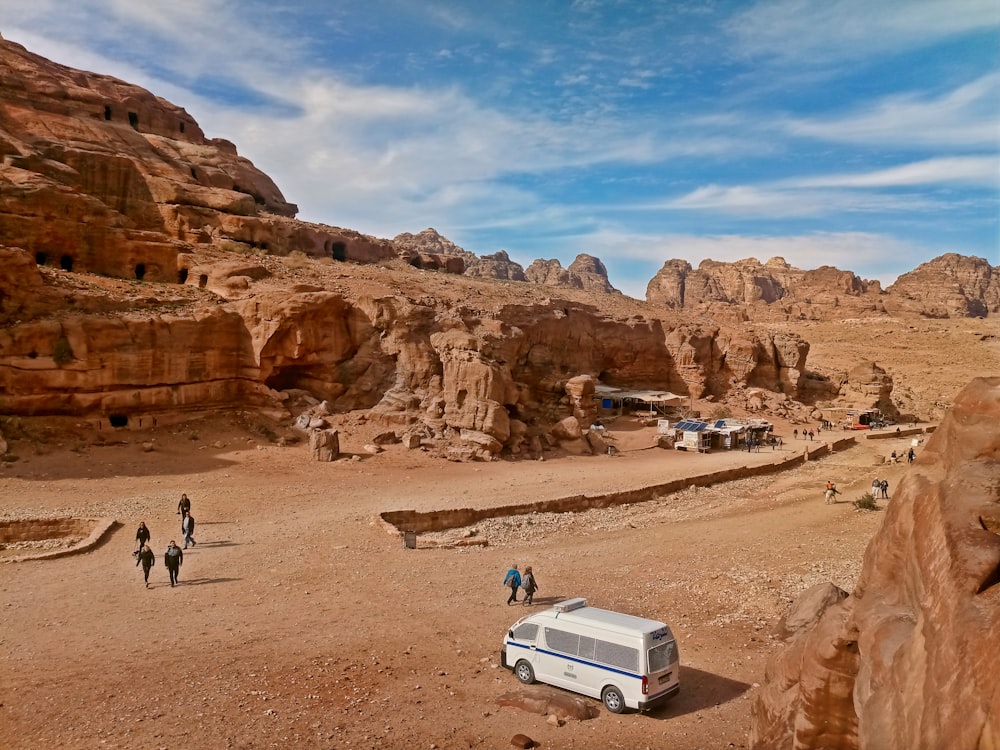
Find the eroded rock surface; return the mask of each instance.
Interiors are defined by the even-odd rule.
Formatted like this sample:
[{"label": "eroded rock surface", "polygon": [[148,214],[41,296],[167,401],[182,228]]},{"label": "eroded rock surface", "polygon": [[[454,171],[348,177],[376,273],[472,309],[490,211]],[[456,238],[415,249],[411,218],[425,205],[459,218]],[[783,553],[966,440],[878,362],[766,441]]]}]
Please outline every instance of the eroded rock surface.
[{"label": "eroded rock surface", "polygon": [[1000,378],[976,379],[962,392],[892,498],[882,526],[866,550],[863,569],[853,593],[845,598],[811,590],[783,625],[788,644],[768,665],[766,681],[752,710],[751,747],[761,750],[773,748],[818,748],[874,750],[913,749],[988,750],[1000,746],[1000,651],[995,644],[1000,622],[1000,429]]}]

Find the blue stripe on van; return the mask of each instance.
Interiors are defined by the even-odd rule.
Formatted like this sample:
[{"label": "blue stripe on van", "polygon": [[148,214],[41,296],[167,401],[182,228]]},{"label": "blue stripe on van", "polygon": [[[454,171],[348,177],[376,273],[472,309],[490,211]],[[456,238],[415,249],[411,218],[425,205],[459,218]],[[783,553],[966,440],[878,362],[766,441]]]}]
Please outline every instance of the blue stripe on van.
[{"label": "blue stripe on van", "polygon": [[[641,680],[642,675],[629,672],[602,664],[572,656],[562,653],[536,647],[535,652],[553,656],[600,669],[624,676],[639,679]],[[504,643],[509,646],[531,650],[529,646],[509,641]]]}]

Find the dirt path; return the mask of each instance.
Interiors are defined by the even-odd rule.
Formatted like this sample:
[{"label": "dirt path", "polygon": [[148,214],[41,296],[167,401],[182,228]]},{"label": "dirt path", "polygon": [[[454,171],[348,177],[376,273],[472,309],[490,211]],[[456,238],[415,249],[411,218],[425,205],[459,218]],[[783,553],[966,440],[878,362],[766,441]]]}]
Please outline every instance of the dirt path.
[{"label": "dirt path", "polygon": [[[225,747],[248,748],[504,747],[520,731],[549,748],[745,747],[751,702],[774,644],[768,632],[793,597],[810,585],[827,580],[852,588],[865,545],[884,514],[858,512],[848,502],[825,506],[819,492],[827,477],[839,482],[848,501],[864,491],[875,472],[887,475],[893,489],[906,466],[875,469],[875,450],[866,444],[780,475],[682,492],[638,507],[484,521],[476,530],[490,539],[489,547],[408,550],[375,519],[381,510],[483,506],[656,484],[684,472],[748,459],[723,452],[703,457],[641,448],[641,434],[624,441],[625,455],[517,463],[449,464],[395,448],[368,460],[312,464],[305,448],[257,447],[244,436],[204,432],[199,442],[161,433],[153,452],[142,451],[141,442],[34,456],[4,468],[0,480],[5,515],[47,514],[114,515],[124,524],[106,544],[85,555],[57,560],[0,565],[0,671],[3,687],[0,727],[5,747]],[[678,636],[683,666],[681,696],[655,714],[611,716],[554,727],[541,716],[495,705],[496,698],[519,687],[514,677],[496,663],[503,633],[525,609],[504,606],[503,573],[512,562],[534,565],[540,584],[538,603],[585,595],[593,604],[668,621]],[[167,540],[181,540],[176,504],[182,491],[192,498],[199,545],[186,552],[180,587],[170,588],[161,557]],[[130,555],[139,519],[150,525],[157,559],[148,591]]]}]

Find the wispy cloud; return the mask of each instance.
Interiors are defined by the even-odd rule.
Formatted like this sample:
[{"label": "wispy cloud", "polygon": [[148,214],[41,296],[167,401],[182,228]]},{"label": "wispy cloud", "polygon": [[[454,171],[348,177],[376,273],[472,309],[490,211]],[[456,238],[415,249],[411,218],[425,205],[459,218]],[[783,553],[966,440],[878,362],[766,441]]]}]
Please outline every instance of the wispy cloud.
[{"label": "wispy cloud", "polygon": [[791,135],[842,143],[923,146],[944,146],[969,149],[996,148],[1000,143],[1000,73],[990,73],[937,97],[923,92],[892,96],[839,117],[787,118],[781,125]]},{"label": "wispy cloud", "polygon": [[675,199],[659,205],[669,209],[716,213],[768,220],[783,218],[829,216],[847,213],[901,212],[940,210],[947,206],[920,195],[901,195],[820,188],[807,190],[789,185],[785,186],[770,185],[758,186],[728,186],[710,185],[701,187]]},{"label": "wispy cloud", "polygon": [[829,0],[819,3],[808,0],[763,0],[732,17],[724,27],[732,38],[736,54],[791,63],[797,67],[826,64],[836,60],[857,60],[926,46],[937,41],[972,31],[996,28],[1000,23],[1000,5],[993,0],[909,0],[904,4],[863,0]]},{"label": "wispy cloud", "polygon": [[964,157],[943,157],[916,162],[876,171],[856,173],[842,173],[795,178],[778,182],[781,186],[794,188],[839,187],[871,188],[958,183],[984,187],[1000,188],[1000,163],[996,156],[968,156]]}]

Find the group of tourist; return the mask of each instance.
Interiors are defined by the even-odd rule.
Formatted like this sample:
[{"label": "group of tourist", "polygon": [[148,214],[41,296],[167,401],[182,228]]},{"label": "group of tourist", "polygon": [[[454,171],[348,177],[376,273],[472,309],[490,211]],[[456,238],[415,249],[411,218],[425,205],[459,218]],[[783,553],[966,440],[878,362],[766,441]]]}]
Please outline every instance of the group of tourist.
[{"label": "group of tourist", "polygon": [[517,602],[517,594],[519,588],[523,588],[525,593],[523,603],[526,607],[533,603],[533,595],[539,588],[531,566],[527,566],[522,577],[517,565],[513,565],[507,572],[504,578],[504,586],[509,587],[511,592],[506,604],[510,605]]},{"label": "group of tourist", "polygon": [[888,481],[884,479],[880,480],[876,478],[872,480],[871,493],[873,499],[888,499]]},{"label": "group of tourist", "polygon": [[[137,549],[132,553],[136,559],[136,566],[141,565],[144,576],[145,586],[149,589],[149,573],[155,562],[155,556],[149,544],[151,540],[151,533],[144,521],[140,522],[136,534]],[[184,541],[184,549],[197,544],[193,536],[195,527],[195,521],[191,511],[191,503],[186,494],[182,494],[177,509],[177,514],[182,516],[181,529]],[[183,561],[183,553],[174,540],[170,541],[164,553],[164,563],[168,571],[171,587],[178,585],[179,571]]]}]

